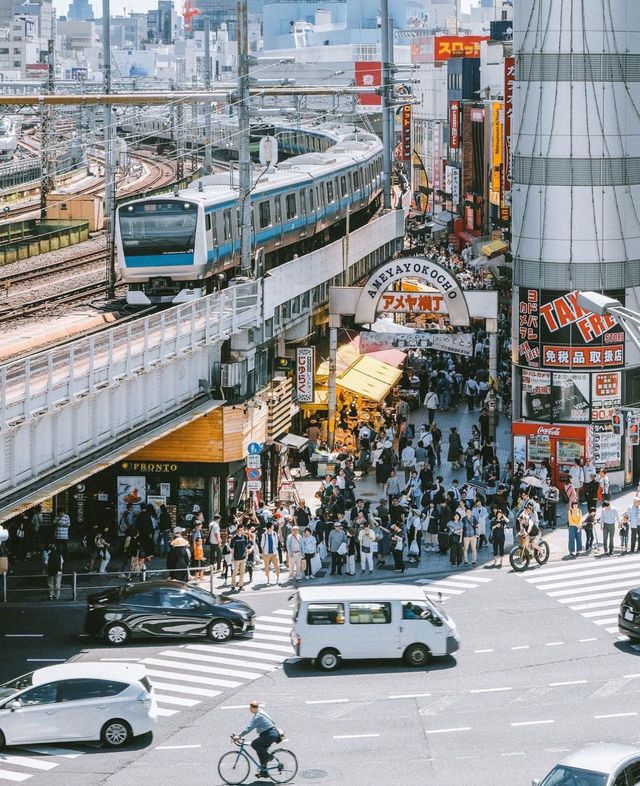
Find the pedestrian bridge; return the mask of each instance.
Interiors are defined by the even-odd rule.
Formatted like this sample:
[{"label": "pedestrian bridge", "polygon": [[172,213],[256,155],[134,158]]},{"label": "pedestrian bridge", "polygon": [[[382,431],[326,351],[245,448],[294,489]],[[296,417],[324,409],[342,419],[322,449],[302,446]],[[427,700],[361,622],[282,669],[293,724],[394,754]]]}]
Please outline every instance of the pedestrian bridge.
[{"label": "pedestrian bridge", "polygon": [[295,259],[269,272],[264,278],[231,287],[216,294],[121,324],[87,337],[0,366],[0,522],[66,488],[188,422],[225,403],[216,383],[214,369],[219,368],[221,343],[231,337],[239,358],[254,355],[256,346],[272,339],[286,338],[291,331],[296,336],[312,333],[312,314],[327,305],[329,285],[353,285],[393,254],[404,234],[404,212],[397,209],[317,251]]}]

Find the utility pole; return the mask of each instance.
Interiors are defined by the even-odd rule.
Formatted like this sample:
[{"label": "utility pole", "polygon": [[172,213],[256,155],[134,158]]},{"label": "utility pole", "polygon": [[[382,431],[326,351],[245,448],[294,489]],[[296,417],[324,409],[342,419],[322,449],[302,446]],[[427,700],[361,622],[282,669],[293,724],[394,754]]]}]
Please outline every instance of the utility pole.
[{"label": "utility pole", "polygon": [[381,0],[380,5],[381,29],[380,28],[381,41],[382,118],[383,150],[383,207],[386,211],[392,208],[391,196],[391,177],[392,147],[393,141],[391,133],[393,118],[390,104],[391,94],[391,67],[389,45],[389,23],[388,0]]},{"label": "utility pole", "polygon": [[[205,175],[211,174],[212,168],[212,139],[213,133],[212,108],[212,104],[204,104],[205,120],[205,140],[203,170]],[[205,16],[204,23],[204,33],[205,37],[204,56],[204,85],[205,91],[211,91],[212,87],[212,67],[210,47],[210,19]]]},{"label": "utility pole", "polygon": [[[55,157],[53,153],[52,130],[52,107],[46,106],[41,102],[40,107],[41,133],[41,164],[40,205],[41,219],[46,218],[47,199],[54,187]],[[47,76],[47,94],[53,95],[55,91],[55,41],[49,38],[47,60],[48,67]]]},{"label": "utility pole", "polygon": [[177,147],[176,158],[176,180],[178,183],[184,179],[184,161],[185,157],[184,134],[184,105],[180,102],[176,108],[176,132],[176,143]]},{"label": "utility pole", "polygon": [[[106,103],[103,110],[104,175],[104,198],[107,255],[107,297],[112,299],[115,295],[116,272],[115,265],[115,141],[115,128],[112,119],[112,107]],[[102,0],[103,30],[103,89],[105,94],[111,94],[111,41],[110,18],[110,0]]]},{"label": "utility pole", "polygon": [[247,6],[247,0],[238,0],[237,10],[238,20],[238,93],[237,97],[239,172],[239,203],[240,213],[239,217],[241,246],[241,269],[243,275],[249,275],[252,271],[251,260],[251,215],[250,194],[252,187],[252,167],[250,155],[249,88],[248,27]]}]

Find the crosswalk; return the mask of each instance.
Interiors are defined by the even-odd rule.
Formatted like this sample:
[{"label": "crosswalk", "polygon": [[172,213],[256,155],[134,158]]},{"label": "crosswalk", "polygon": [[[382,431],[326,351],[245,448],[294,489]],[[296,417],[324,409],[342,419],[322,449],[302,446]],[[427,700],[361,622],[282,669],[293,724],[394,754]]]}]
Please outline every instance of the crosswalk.
[{"label": "crosswalk", "polygon": [[[206,643],[195,643],[164,649],[152,656],[137,660],[145,666],[152,685],[160,717],[169,717],[197,706],[204,700],[218,697],[226,691],[234,690],[279,668],[286,659],[294,655],[290,640],[293,609],[284,607],[257,618],[254,636],[250,639],[233,639],[224,644]],[[90,750],[81,746],[76,749],[52,745],[18,747],[6,753],[0,753],[0,783],[20,783],[40,774],[52,771],[67,759],[80,757]],[[112,658],[102,658],[107,662]]]},{"label": "crosswalk", "polygon": [[603,557],[596,559],[580,558],[576,561],[560,566],[546,566],[525,580],[561,604],[579,613],[608,633],[618,633],[618,612],[622,599],[628,590],[640,584],[640,553],[621,557]]},{"label": "crosswalk", "polygon": [[441,600],[445,601],[491,582],[493,578],[486,576],[481,576],[478,571],[473,571],[468,573],[453,573],[440,578],[428,579],[418,579],[416,583],[424,588],[426,592],[435,598],[441,592]]}]

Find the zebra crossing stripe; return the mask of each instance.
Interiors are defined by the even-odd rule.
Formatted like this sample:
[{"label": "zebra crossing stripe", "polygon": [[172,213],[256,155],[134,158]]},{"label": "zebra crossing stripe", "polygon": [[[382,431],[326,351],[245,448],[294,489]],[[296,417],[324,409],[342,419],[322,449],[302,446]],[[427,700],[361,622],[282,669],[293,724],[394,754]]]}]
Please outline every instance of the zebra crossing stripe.
[{"label": "zebra crossing stripe", "polygon": [[204,688],[197,688],[189,686],[185,686],[168,683],[160,682],[153,680],[152,683],[153,688],[165,691],[183,693],[187,695],[193,695],[201,697],[213,698],[220,695],[221,691],[212,690]]},{"label": "zebra crossing stripe", "polygon": [[281,610],[276,610],[270,613],[275,614],[276,614],[284,616],[288,616],[292,617],[294,613],[292,609],[279,609]]},{"label": "zebra crossing stripe", "polygon": [[[286,658],[281,655],[278,655],[260,652],[253,652],[239,649],[231,645],[215,645],[215,653],[220,652],[224,654],[228,654],[241,657],[254,658],[259,658],[279,664]],[[211,647],[204,645],[190,645],[189,649],[205,650],[211,653]],[[239,667],[240,662],[236,662]],[[288,653],[291,655],[292,651]]]},{"label": "zebra crossing stripe", "polygon": [[[291,619],[286,619],[265,615],[256,618],[256,623],[260,623],[264,622],[269,623],[275,623],[283,626],[290,627],[291,625]],[[256,628],[259,626],[256,624]]]},{"label": "zebra crossing stripe", "polygon": [[174,680],[178,683],[182,682],[202,684],[214,687],[223,687],[227,688],[240,687],[243,683],[208,677],[184,674],[174,671],[150,669],[147,668],[147,674],[153,677],[168,678]]},{"label": "zebra crossing stripe", "polygon": [[12,781],[16,782],[20,782],[28,779],[32,777],[34,773],[21,773],[13,771],[8,770],[0,769],[0,779]]},{"label": "zebra crossing stripe", "polygon": [[[536,585],[541,591],[558,588],[584,586],[592,584],[596,582],[604,580],[605,576],[593,576],[586,578],[582,578],[583,574],[580,574],[581,577],[568,580],[564,580],[542,585],[543,584]],[[619,573],[611,577],[615,580],[619,580],[627,578],[637,578],[638,572],[635,568],[626,572]]]},{"label": "zebra crossing stripe", "polygon": [[158,716],[165,717],[169,717],[178,714],[179,710],[171,710],[160,707],[157,707],[156,710]]},{"label": "zebra crossing stripe", "polygon": [[[189,645],[185,650],[171,651],[164,651],[158,654],[161,657],[166,657],[195,660],[204,662],[219,663],[226,665],[230,665],[244,669],[245,668],[267,671],[272,671],[275,667],[273,664],[256,661],[244,661],[239,662],[237,658],[226,657],[212,654],[205,655],[192,651],[198,648],[209,653],[211,653],[213,648],[201,645]],[[217,652],[219,648],[215,646],[215,652]]]},{"label": "zebra crossing stripe", "polygon": [[260,624],[256,626],[256,631],[263,632],[263,631],[267,632],[280,633],[291,629],[291,623],[290,621],[287,627],[265,624]]},{"label": "zebra crossing stripe", "polygon": [[[287,646],[273,644],[264,644],[252,641],[238,641],[229,646],[234,648],[234,652],[236,647],[241,648],[248,648],[262,650],[281,652],[290,658],[293,654],[293,650],[291,645]],[[284,658],[280,658],[281,661]]]},{"label": "zebra crossing stripe", "polygon": [[182,698],[183,697],[176,697],[166,696],[162,694],[159,694],[154,691],[154,696],[157,702],[163,704],[168,704],[186,707],[192,707],[201,703],[199,700]]},{"label": "zebra crossing stripe", "polygon": [[[598,585],[592,585],[588,587],[589,593],[598,592],[601,590],[609,590],[615,588],[624,588],[628,589],[634,586],[634,583],[627,580],[622,582],[610,582]],[[558,590],[546,593],[551,597],[575,595],[579,596],[582,592],[584,594],[587,588],[581,587],[577,588],[562,590]],[[583,597],[587,598],[592,596],[589,594]]]},{"label": "zebra crossing stripe", "polygon": [[257,630],[253,635],[253,640],[257,639],[262,640],[278,642],[283,642],[290,643],[290,635],[285,636],[268,633],[263,633]]},{"label": "zebra crossing stripe", "polygon": [[141,663],[164,667],[190,670],[213,675],[229,676],[249,680],[256,679],[263,675],[257,672],[247,672],[223,668],[222,669],[216,666],[205,665],[201,663],[191,663],[186,660],[179,661],[175,661],[162,658],[146,658]]},{"label": "zebra crossing stripe", "polygon": [[27,757],[7,754],[8,755],[0,755],[0,764],[9,764],[15,766],[21,766],[39,770],[46,771],[56,768],[59,764],[54,762],[41,760],[36,758],[32,759]]},{"label": "zebra crossing stripe", "polygon": [[[528,583],[535,583],[561,577],[565,574],[570,575],[574,575],[579,572],[593,571],[598,571],[603,570],[607,572],[626,568],[626,566],[640,563],[640,554],[632,556],[626,554],[621,562],[617,562],[610,557],[602,557],[596,558],[591,561],[577,562],[573,561],[568,564],[561,565],[547,565],[543,567],[539,573],[525,578]],[[586,558],[580,557],[580,561]]]},{"label": "zebra crossing stripe", "polygon": [[42,746],[31,746],[22,749],[42,755],[51,756],[74,759],[84,755],[84,752],[76,750],[49,745]]}]

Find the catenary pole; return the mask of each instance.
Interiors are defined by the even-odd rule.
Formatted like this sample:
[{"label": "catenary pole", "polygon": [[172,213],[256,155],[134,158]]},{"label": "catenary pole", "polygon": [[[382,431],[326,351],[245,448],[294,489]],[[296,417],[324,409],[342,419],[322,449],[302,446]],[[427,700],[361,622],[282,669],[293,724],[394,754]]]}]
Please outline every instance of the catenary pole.
[{"label": "catenary pole", "polygon": [[391,69],[389,45],[389,23],[388,0],[381,0],[380,7],[381,28],[380,29],[381,42],[382,111],[383,153],[383,207],[386,211],[391,209],[391,173],[392,145],[390,115],[392,110],[390,105],[391,89]]},{"label": "catenary pole", "polygon": [[238,147],[239,173],[239,210],[241,265],[242,272],[245,276],[251,273],[251,215],[250,194],[252,187],[252,168],[250,154],[249,96],[248,22],[247,9],[247,0],[238,0],[237,10],[238,16]]},{"label": "catenary pole", "polygon": [[[105,219],[107,250],[107,297],[111,298],[115,296],[116,273],[115,266],[115,128],[112,118],[112,107],[105,103],[103,111],[104,174],[105,192]],[[111,41],[110,18],[110,0],[102,0],[103,30],[103,87],[105,95],[109,95],[111,91]]]}]

